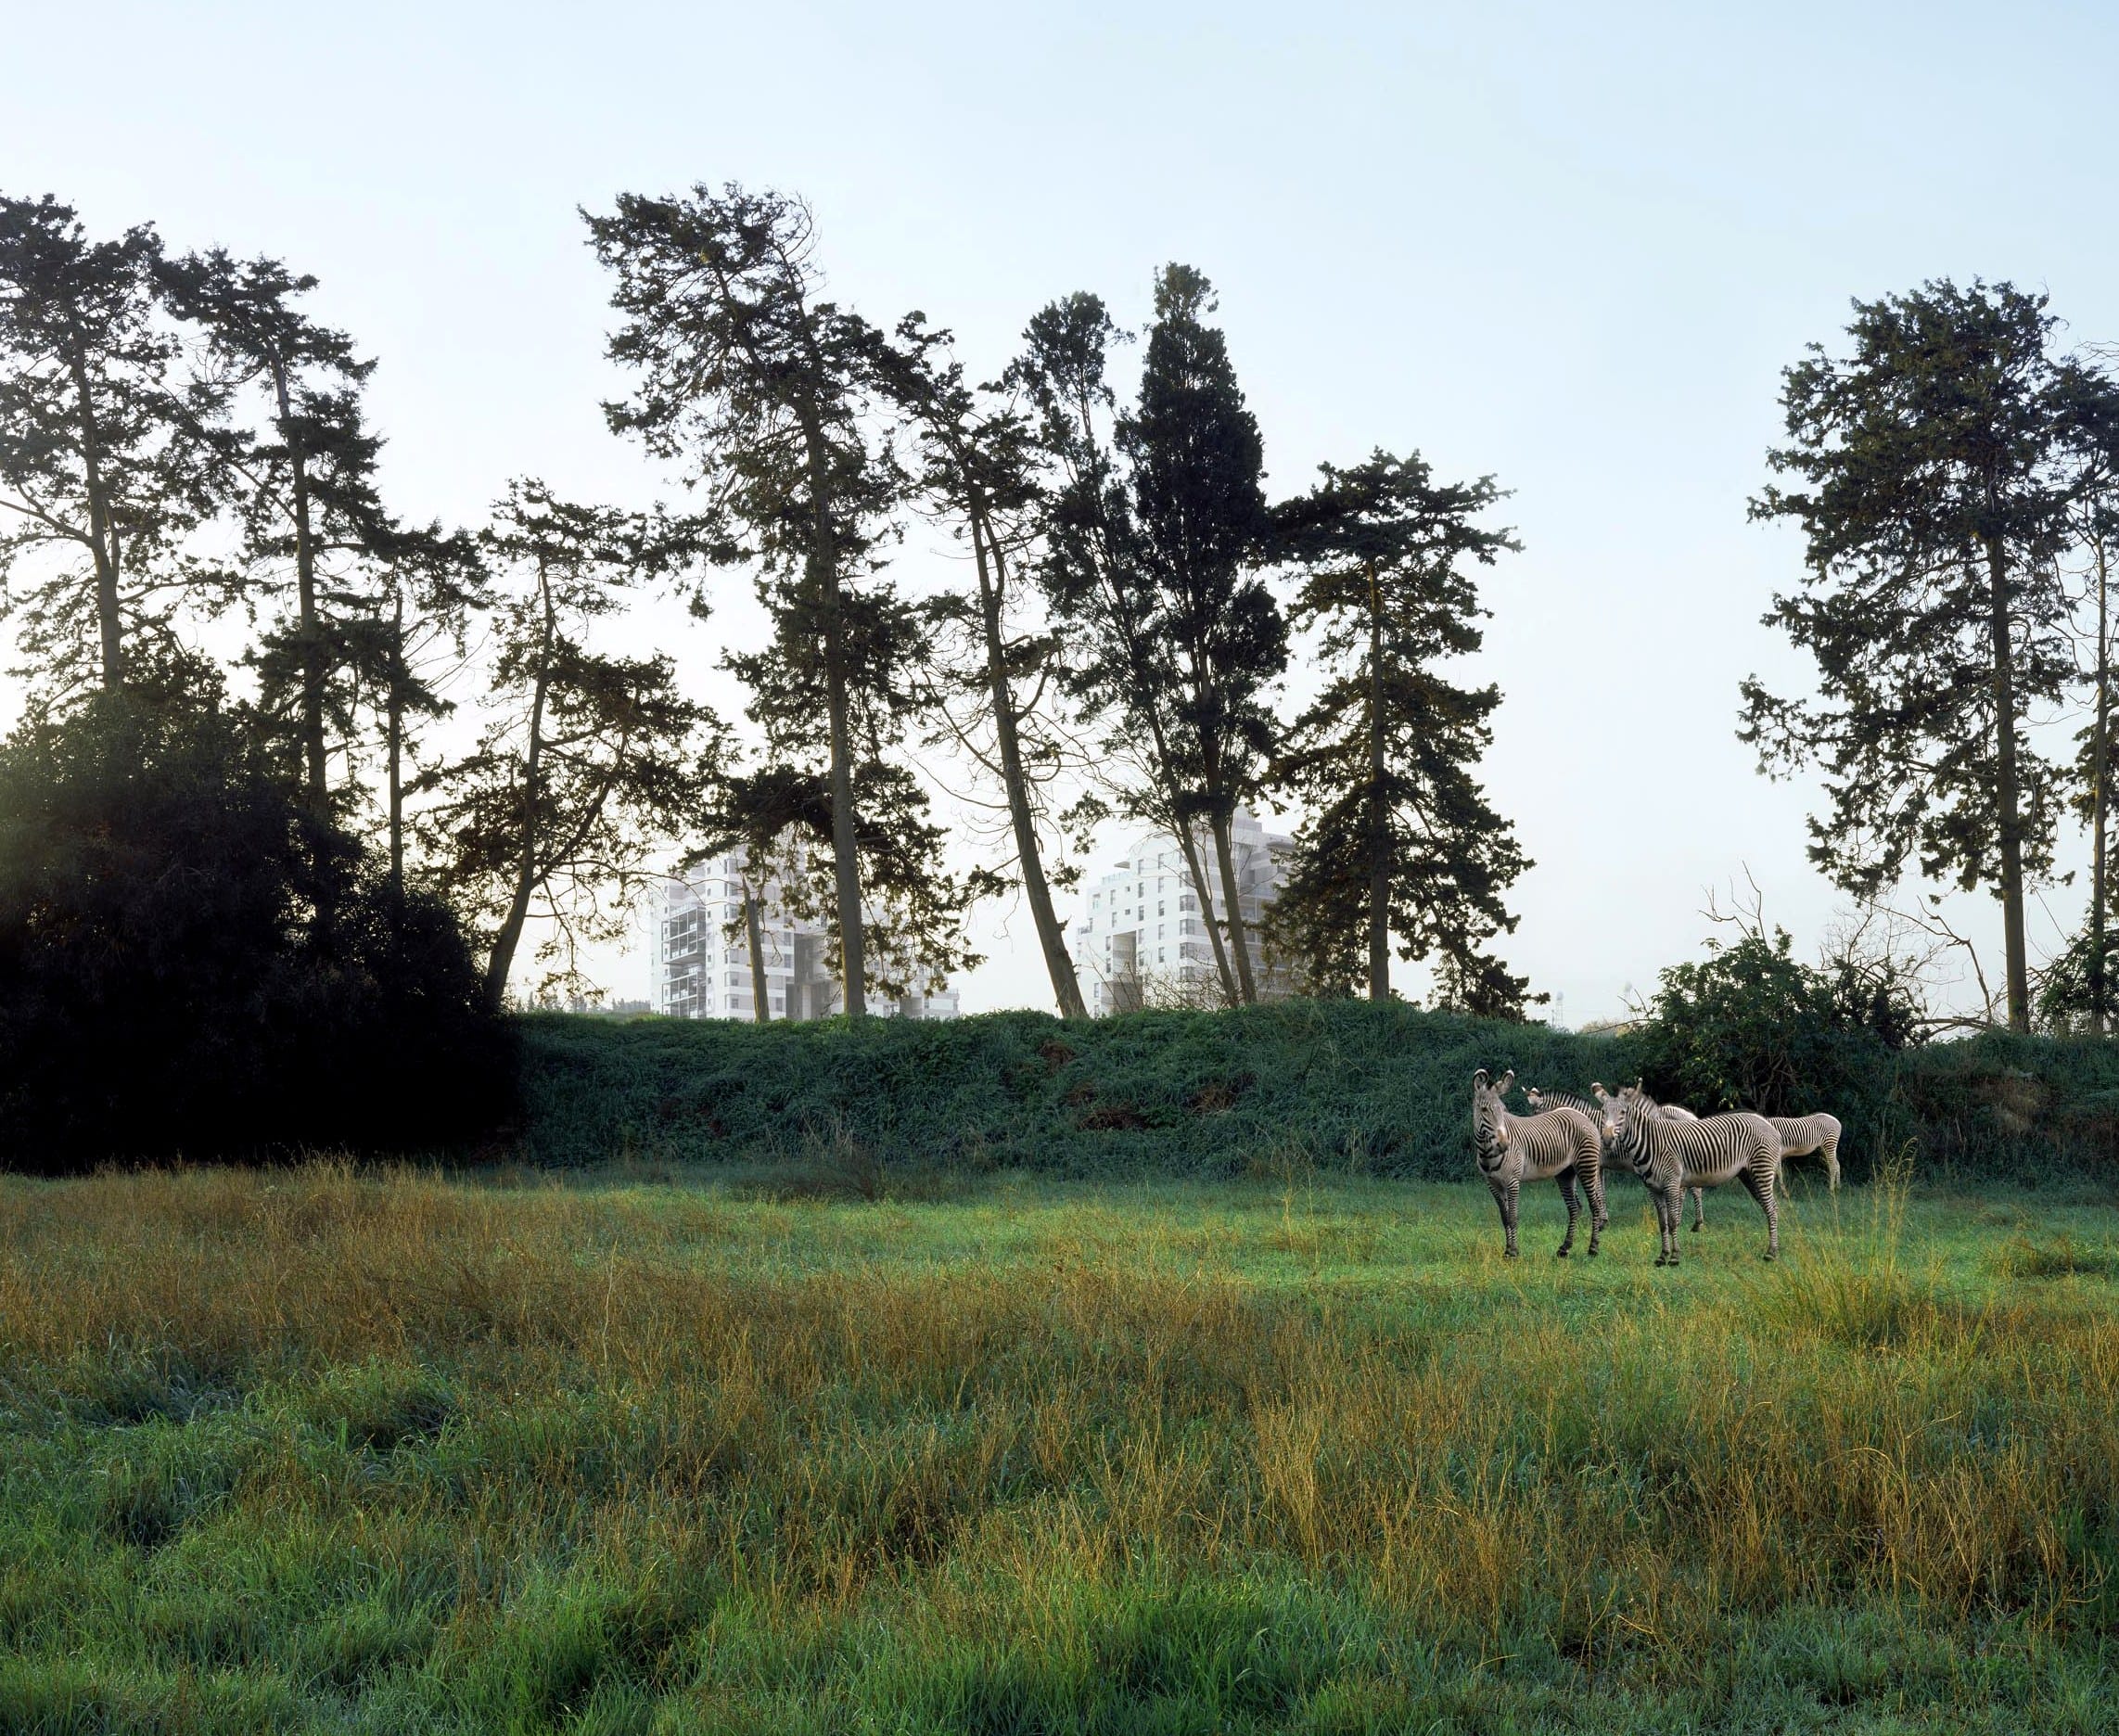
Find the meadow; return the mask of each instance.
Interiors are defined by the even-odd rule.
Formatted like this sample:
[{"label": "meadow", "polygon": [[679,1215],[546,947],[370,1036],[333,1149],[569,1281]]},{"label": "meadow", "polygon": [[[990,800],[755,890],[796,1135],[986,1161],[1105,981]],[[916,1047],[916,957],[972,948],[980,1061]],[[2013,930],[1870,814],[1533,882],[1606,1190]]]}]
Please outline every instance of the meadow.
[{"label": "meadow", "polygon": [[1604,1257],[1554,1262],[1563,1210],[1549,1186],[1525,1204],[1525,1259],[1507,1264],[1483,1187],[1323,1176],[1293,1164],[1229,1181],[1078,1181],[820,1162],[796,1172],[368,1170],[338,1164],[0,1181],[0,1730],[990,1731],[2109,1730],[2119,1664],[2119,1208],[2088,1187],[1974,1196],[1882,1182],[1831,1196],[1799,1173],[1780,1265],[1766,1265],[1756,1207],[1725,1189],[1678,1271],[1658,1271],[1645,1196],[1619,1181]]}]

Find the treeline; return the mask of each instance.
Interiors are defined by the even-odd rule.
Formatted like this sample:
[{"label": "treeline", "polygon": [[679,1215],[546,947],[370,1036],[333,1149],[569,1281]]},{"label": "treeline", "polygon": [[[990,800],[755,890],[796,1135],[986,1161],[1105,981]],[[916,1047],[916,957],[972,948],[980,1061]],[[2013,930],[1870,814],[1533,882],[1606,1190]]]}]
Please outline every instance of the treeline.
[{"label": "treeline", "polygon": [[[975,899],[1019,888],[1064,1014],[1085,1007],[1053,898],[1076,876],[1068,848],[1114,814],[1161,829],[1185,861],[1219,999],[1255,1001],[1269,969],[1310,989],[1387,991],[1391,956],[1437,962],[1444,1000],[1520,1016],[1526,989],[1489,951],[1513,924],[1502,895],[1527,863],[1475,778],[1499,692],[1451,682],[1445,665],[1481,643],[1476,570],[1515,544],[1490,518],[1498,487],[1437,479],[1416,453],[1372,452],[1289,500],[1267,498],[1262,435],[1242,392],[1206,276],[1183,264],[1160,271],[1145,333],[1121,331],[1098,296],[1076,292],[1029,314],[1017,352],[968,364],[920,313],[878,326],[828,295],[807,209],[779,195],[702,188],[671,199],[628,196],[584,220],[613,291],[611,353],[630,383],[606,421],[686,485],[677,507],[626,513],[516,479],[481,526],[412,523],[385,498],[365,397],[375,363],[311,311],[315,281],[277,260],[177,253],[150,227],[98,239],[54,198],[0,202],[0,568],[39,728],[62,728],[100,702],[194,708],[236,723],[284,773],[310,824],[336,824],[371,846],[391,887],[440,899],[467,926],[495,1010],[538,934],[544,989],[568,987],[581,943],[619,934],[670,847],[746,849],[755,877],[834,934],[847,1012],[971,964],[964,916]],[[745,695],[752,748],[684,692],[670,657],[618,655],[614,619],[645,596],[680,596],[705,616],[722,574],[747,576],[772,623],[763,647],[722,659]],[[1247,925],[1230,828],[1238,809],[1273,794],[1311,810],[1271,937]],[[944,761],[994,821],[982,868],[952,874],[926,789]],[[904,585],[899,550],[914,523],[942,526],[968,557],[940,587]],[[1294,635],[1307,632],[1327,679],[1318,702],[1293,719],[1275,708]],[[1140,335],[1138,381],[1122,389],[1116,361]],[[476,715],[436,727],[469,692]],[[201,648],[238,645],[222,671]]]},{"label": "treeline", "polygon": [[[0,754],[0,988],[11,1053],[83,1056],[76,1091],[12,1092],[50,1104],[38,1137],[119,1124],[87,1060],[118,1000],[223,1058],[210,1065],[177,1042],[174,1078],[199,1091],[295,1015],[239,1001],[248,984],[333,983],[306,1002],[320,1033],[329,1006],[425,1008],[457,1035],[410,1048],[441,1054],[498,1018],[516,982],[570,987],[582,944],[621,937],[671,849],[743,852],[754,881],[833,934],[847,1014],[968,966],[971,903],[1019,888],[1064,1015],[1085,1007],[1054,904],[1093,825],[1119,815],[1168,838],[1190,880],[1213,999],[1241,1007],[1269,985],[1388,998],[1394,959],[1433,967],[1436,1006],[1518,1020],[1538,998],[1496,954],[1525,856],[1477,775],[1500,692],[1452,678],[1483,640],[1482,574],[1515,548],[1494,479],[1439,479],[1416,451],[1374,449],[1277,500],[1206,277],[1183,263],[1156,273],[1151,321],[1132,334],[1086,290],[1029,313],[1014,353],[967,360],[920,312],[877,325],[829,294],[807,207],[781,195],[702,187],[583,215],[608,277],[623,392],[604,417],[684,486],[677,504],[631,512],[514,478],[479,525],[417,523],[387,499],[365,399],[376,362],[312,311],[316,281],[278,260],[175,250],[150,226],[98,238],[56,198],[0,198],[0,579],[32,708]],[[2007,287],[1938,285],[1857,308],[1847,357],[1814,351],[1785,380],[1789,439],[1755,513],[1794,519],[1808,539],[1807,581],[1768,617],[1817,659],[1819,696],[1787,702],[1747,682],[1742,732],[1769,772],[1819,765],[1831,796],[1811,855],[1857,898],[1879,901],[1910,872],[1995,888],[2005,912],[2006,976],[1987,1015],[2104,1029],[2108,994],[2109,542],[2119,497],[2119,390],[2098,354],[2060,355],[2044,301]],[[680,597],[704,617],[732,575],[752,582],[771,625],[762,647],[723,657],[753,726],[744,739],[689,693],[670,653],[627,654],[619,619],[648,597]],[[2023,921],[2071,803],[2093,831],[2093,898],[2084,936],[2034,984]],[[1247,920],[1231,831],[1238,810],[1270,798],[1305,815],[1263,933]],[[198,904],[257,900],[250,964],[184,964],[164,893],[181,882]],[[981,867],[954,874],[927,789],[943,773],[987,807]],[[899,550],[914,524],[938,526],[966,555],[942,583],[907,586]],[[2028,725],[2090,695],[2074,762],[2042,758]],[[1296,654],[1316,664],[1317,698],[1286,716],[1279,684]],[[233,999],[216,1014],[175,988],[210,979]]]}]

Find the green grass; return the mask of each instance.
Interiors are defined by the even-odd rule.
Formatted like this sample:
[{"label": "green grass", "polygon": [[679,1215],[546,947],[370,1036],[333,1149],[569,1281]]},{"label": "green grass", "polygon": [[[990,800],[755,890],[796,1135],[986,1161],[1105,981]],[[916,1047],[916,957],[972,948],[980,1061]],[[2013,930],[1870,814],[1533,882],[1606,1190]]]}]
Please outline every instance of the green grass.
[{"label": "green grass", "polygon": [[1490,1204],[1477,1186],[1324,1177],[1294,1162],[1248,1181],[1113,1182],[881,1168],[857,1148],[801,1171],[728,1172],[713,1186],[645,1168],[555,1180],[308,1168],[0,1181],[0,1730],[1148,1731],[2110,1730],[2119,1648],[2119,1209],[2089,1191],[1976,1197],[1794,1184],[1780,1265],[1767,1265],[1756,1208],[1725,1189],[1678,1271],[1658,1271],[1641,1192],[1617,1181],[1605,1257],[1554,1262],[1563,1212],[1551,1188],[1526,1206],[1523,1260],[1503,1262]]}]

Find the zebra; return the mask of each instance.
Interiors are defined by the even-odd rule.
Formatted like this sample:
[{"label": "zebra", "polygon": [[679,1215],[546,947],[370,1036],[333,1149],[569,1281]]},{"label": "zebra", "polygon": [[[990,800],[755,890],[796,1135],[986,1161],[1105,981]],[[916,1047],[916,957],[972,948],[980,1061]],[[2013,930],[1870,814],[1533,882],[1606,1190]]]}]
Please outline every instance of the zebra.
[{"label": "zebra", "polygon": [[1819,1113],[1806,1116],[1791,1117],[1767,1117],[1781,1139],[1783,1157],[1806,1156],[1814,1153],[1822,1155],[1827,1168],[1830,1189],[1836,1192],[1840,1181],[1840,1167],[1837,1155],[1837,1148],[1841,1134],[1841,1123],[1830,1114]]},{"label": "zebra", "polygon": [[1767,1118],[1741,1112],[1683,1121],[1667,1118],[1637,1084],[1605,1097],[1602,1131],[1604,1143],[1628,1162],[1655,1199],[1660,1236],[1659,1266],[1679,1264],[1677,1228],[1682,1218],[1682,1195],[1687,1186],[1713,1186],[1739,1179],[1765,1210],[1768,1230],[1768,1260],[1778,1257],[1778,1213],[1776,1188],[1781,1154],[1780,1137]]},{"label": "zebra", "polygon": [[[1596,1099],[1594,1103],[1576,1094],[1564,1091],[1541,1091],[1527,1088],[1525,1093],[1536,1109],[1543,1105],[1561,1104],[1576,1107],[1590,1117],[1602,1128],[1604,1104],[1609,1096],[1601,1083],[1593,1081],[1591,1088]],[[1699,1117],[1687,1108],[1677,1104],[1656,1104],[1655,1112],[1665,1118],[1677,1121],[1696,1121]],[[1695,1233],[1704,1228],[1704,1190],[1695,1185],[1690,1189],[1696,1214],[1691,1228]]]},{"label": "zebra", "polygon": [[1592,1118],[1574,1109],[1557,1109],[1538,1116],[1515,1117],[1506,1109],[1503,1098],[1514,1077],[1512,1069],[1495,1085],[1482,1067],[1473,1079],[1473,1122],[1477,1164],[1495,1199],[1504,1229],[1507,1258],[1516,1258],[1519,1194],[1523,1181],[1555,1179],[1568,1210],[1568,1229],[1556,1257],[1566,1257],[1571,1252],[1580,1208],[1575,1182],[1579,1176],[1590,1207],[1589,1256],[1599,1254],[1601,1232],[1609,1223],[1602,1180],[1602,1142]]}]

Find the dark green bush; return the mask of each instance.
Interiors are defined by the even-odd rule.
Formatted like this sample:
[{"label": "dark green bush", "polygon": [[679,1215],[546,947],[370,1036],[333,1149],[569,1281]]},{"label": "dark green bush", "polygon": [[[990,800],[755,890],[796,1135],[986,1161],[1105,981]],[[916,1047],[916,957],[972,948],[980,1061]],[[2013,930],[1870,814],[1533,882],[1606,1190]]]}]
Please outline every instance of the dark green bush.
[{"label": "dark green bush", "polygon": [[509,1030],[479,1009],[479,978],[453,915],[430,899],[395,896],[353,839],[311,815],[242,723],[218,708],[103,695],[66,720],[32,719],[0,747],[0,1166],[46,1173],[113,1158],[262,1155],[311,1147],[427,1148],[478,1136],[504,1114],[513,1079]]},{"label": "dark green bush", "polygon": [[[524,1144],[537,1162],[575,1167],[621,1158],[816,1167],[821,1150],[894,1167],[1022,1167],[1080,1176],[1288,1174],[1310,1166],[1404,1177],[1470,1178],[1469,1080],[1474,1068],[1514,1069],[1521,1083],[1576,1089],[1640,1073],[1648,1036],[1596,1036],[1338,999],[1219,1012],[1153,1012],[1074,1023],[1024,1011],[934,1023],[887,1021],[756,1024],[535,1015],[522,1021]],[[2119,1044],[1985,1037],[1893,1053],[1875,1043],[1852,1050],[1829,1106],[1848,1128],[1842,1158],[1857,1180],[1880,1155],[1915,1144],[1917,1173],[2027,1181],[2119,1176]]]},{"label": "dark green bush", "polygon": [[1218,1012],[1151,1012],[1072,1023],[1025,1011],[935,1023],[880,1021],[760,1025],[650,1019],[623,1024],[546,1015],[523,1021],[528,1142],[540,1161],[578,1166],[619,1155],[754,1160],[800,1156],[804,1139],[852,1137],[888,1161],[1022,1165],[1081,1175],[1146,1171],[1211,1175],[1308,1164],[1396,1175],[1470,1174],[1469,1081],[1475,1068],[1515,1069],[1525,1082],[1573,1085],[1624,1070],[1625,1043],[1527,1025],[1348,1001],[1314,1001]]}]

